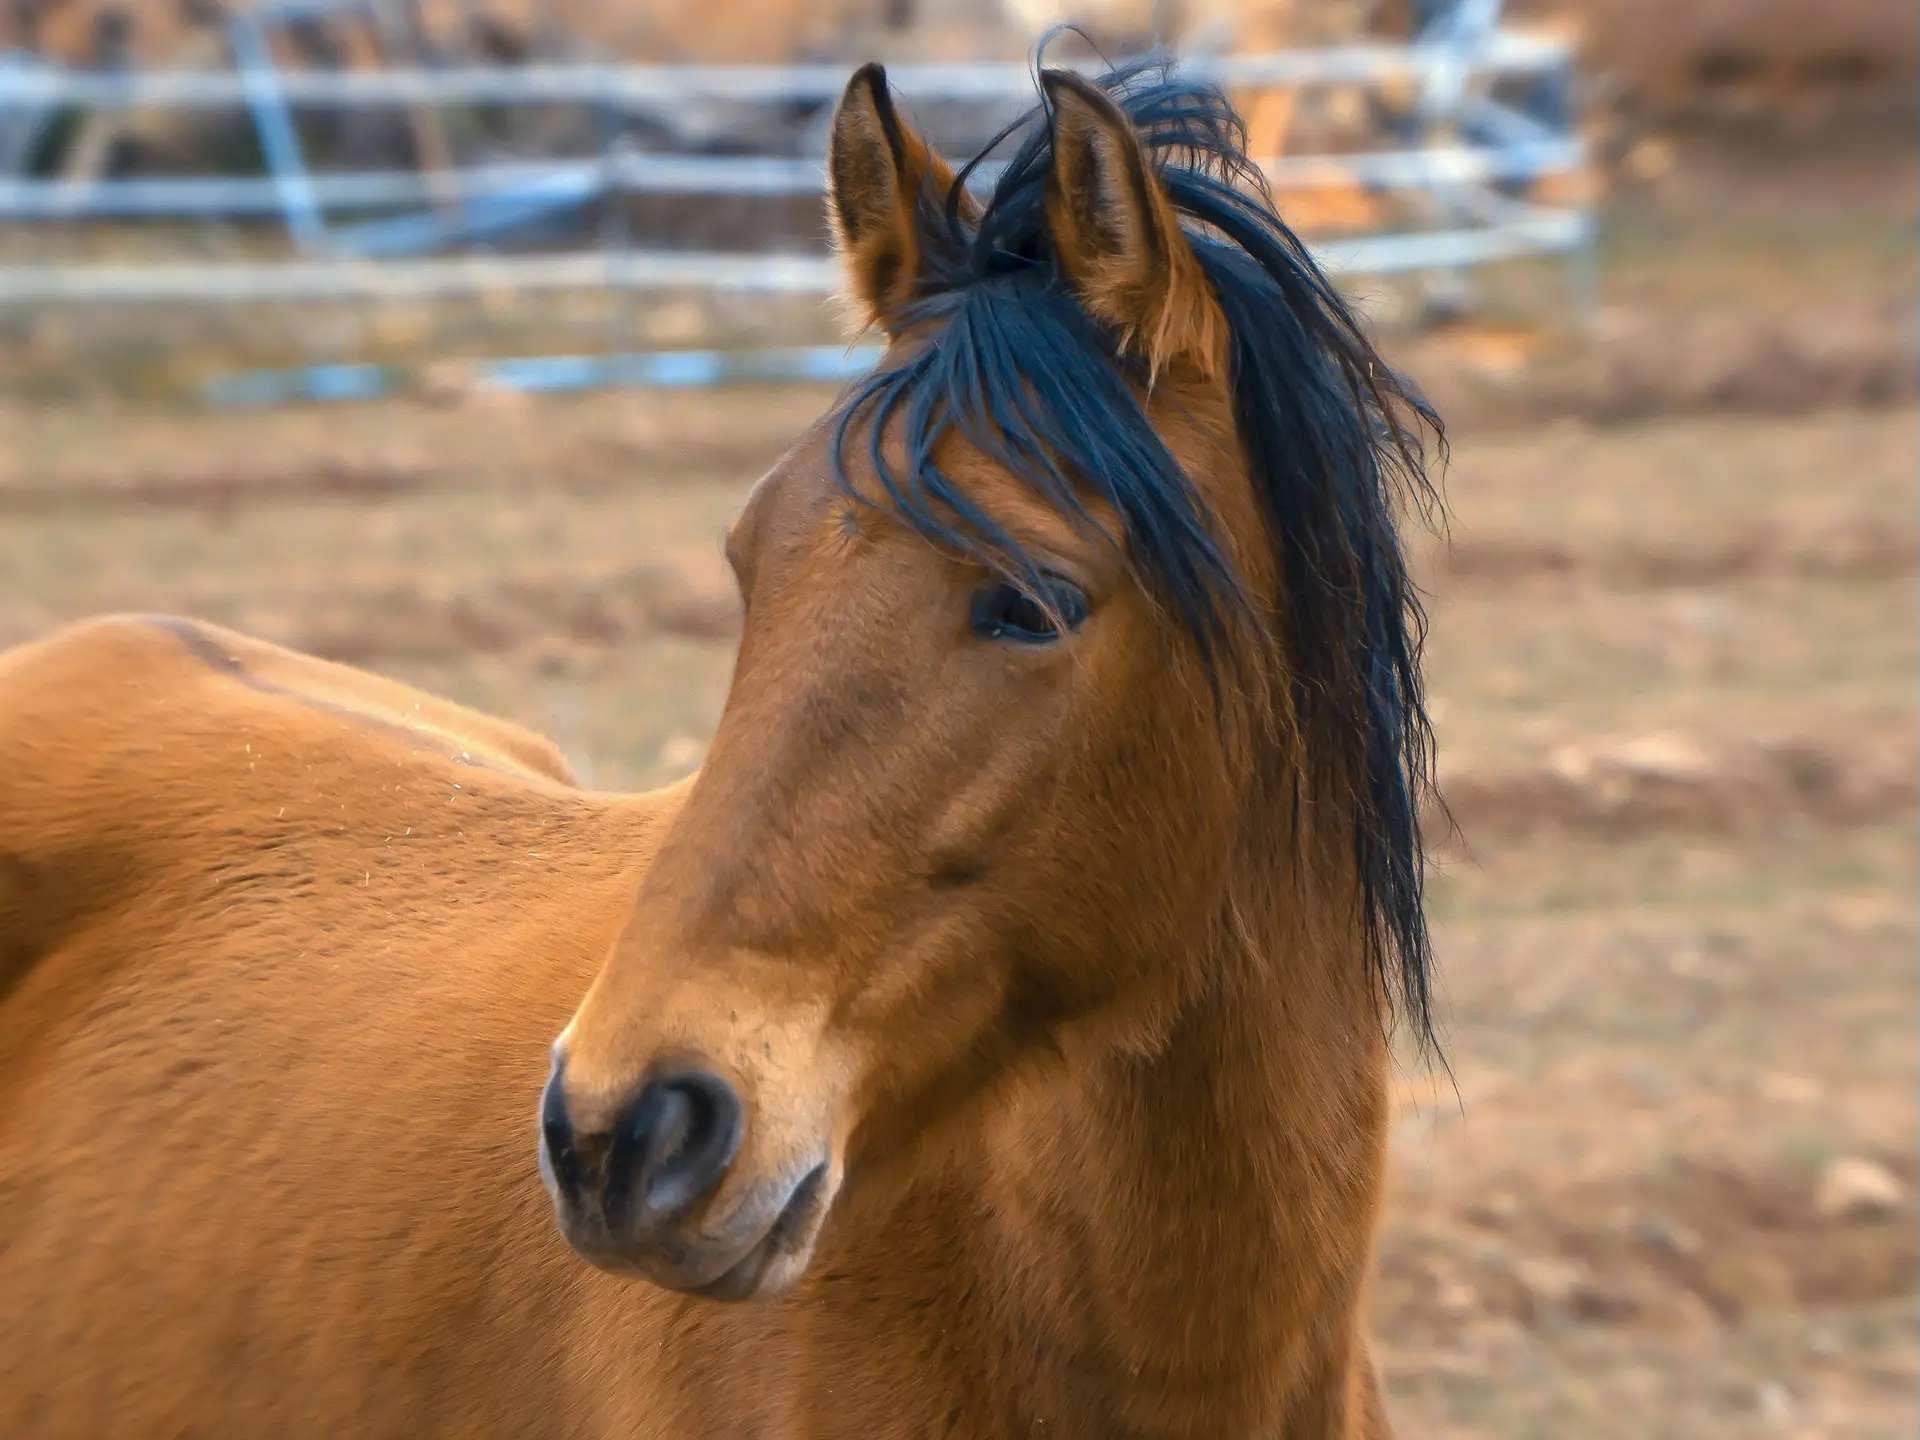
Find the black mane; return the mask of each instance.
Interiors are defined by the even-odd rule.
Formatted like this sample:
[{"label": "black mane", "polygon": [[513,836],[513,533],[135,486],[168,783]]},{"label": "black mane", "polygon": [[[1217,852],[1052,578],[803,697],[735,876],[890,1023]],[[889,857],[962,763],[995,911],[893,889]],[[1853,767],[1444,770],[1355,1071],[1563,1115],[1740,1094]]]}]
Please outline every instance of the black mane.
[{"label": "black mane", "polygon": [[[1430,787],[1431,734],[1422,699],[1420,656],[1426,621],[1397,537],[1396,513],[1408,499],[1424,509],[1436,503],[1421,444],[1423,425],[1444,442],[1437,419],[1414,390],[1382,362],[1344,301],[1277,214],[1245,147],[1245,129],[1218,88],[1180,79],[1163,60],[1143,60],[1111,71],[1099,81],[1137,128],[1227,316],[1240,434],[1267,514],[1285,587],[1285,673],[1312,767],[1350,823],[1369,951],[1380,981],[1422,1043],[1431,1043],[1430,948],[1424,916],[1420,803]],[[1141,576],[1193,636],[1211,668],[1247,621],[1271,629],[1218,541],[1206,504],[1150,423],[1142,406],[1146,369],[1082,309],[1053,256],[1044,203],[1054,137],[1043,103],[961,171],[953,195],[925,198],[927,275],[909,322],[931,321],[929,342],[857,385],[840,419],[833,449],[843,485],[845,441],[857,416],[871,419],[869,459],[890,502],[928,537],[1031,577],[1036,565],[933,461],[942,437],[955,432],[1024,480],[1064,514],[1086,520],[1085,494],[1109,502],[1121,518],[1127,551]],[[958,189],[999,142],[1020,140],[975,226],[961,221]],[[895,467],[880,452],[883,433],[904,443],[906,464]]]}]

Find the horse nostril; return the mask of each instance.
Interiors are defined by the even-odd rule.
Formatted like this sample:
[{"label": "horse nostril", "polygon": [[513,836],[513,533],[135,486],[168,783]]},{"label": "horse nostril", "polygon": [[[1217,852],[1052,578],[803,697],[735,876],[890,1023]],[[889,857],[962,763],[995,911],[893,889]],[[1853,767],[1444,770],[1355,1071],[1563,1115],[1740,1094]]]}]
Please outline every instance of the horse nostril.
[{"label": "horse nostril", "polygon": [[576,1143],[575,1133],[568,1114],[564,1094],[564,1062],[556,1059],[543,1092],[540,1121],[543,1159],[553,1184],[564,1195],[577,1199],[585,1183],[585,1165]]},{"label": "horse nostril", "polygon": [[631,1209],[643,1223],[673,1218],[687,1210],[713,1189],[732,1161],[739,1141],[743,1109],[735,1090],[723,1080],[709,1072],[693,1071],[650,1083],[618,1123],[608,1159],[605,1199],[606,1220],[615,1229],[625,1224]]}]

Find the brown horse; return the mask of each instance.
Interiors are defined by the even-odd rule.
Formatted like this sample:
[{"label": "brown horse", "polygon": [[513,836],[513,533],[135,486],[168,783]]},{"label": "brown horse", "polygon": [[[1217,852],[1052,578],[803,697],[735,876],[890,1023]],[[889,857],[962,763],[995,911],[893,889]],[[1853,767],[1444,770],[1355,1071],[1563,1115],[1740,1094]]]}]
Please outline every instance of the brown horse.
[{"label": "brown horse", "polygon": [[1237,125],[1216,93],[1143,69],[1091,83],[1057,73],[992,196],[977,201],[904,123],[870,67],[841,102],[829,168],[850,293],[892,337],[885,363],[760,483],[727,542],[747,606],[734,684],[707,766],[690,785],[638,798],[582,793],[544,741],[397,686],[186,621],[100,620],[0,657],[0,1434],[11,1436],[1384,1436],[1388,1431],[1361,1320],[1381,1178],[1394,1005],[1424,1035],[1427,978],[1416,810],[1426,771],[1415,607],[1394,533],[1398,482],[1422,479],[1409,401],[1242,170]]}]

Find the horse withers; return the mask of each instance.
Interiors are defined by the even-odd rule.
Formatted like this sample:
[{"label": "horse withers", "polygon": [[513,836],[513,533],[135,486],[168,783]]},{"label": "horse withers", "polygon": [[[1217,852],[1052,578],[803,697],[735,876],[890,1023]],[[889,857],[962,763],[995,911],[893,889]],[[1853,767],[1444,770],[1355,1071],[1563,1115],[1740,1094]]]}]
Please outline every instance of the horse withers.
[{"label": "horse withers", "polygon": [[977,197],[902,119],[876,66],[854,76],[833,125],[829,185],[849,296],[890,340],[884,360],[758,485],[726,542],[746,606],[735,680],[706,766],[691,783],[642,797],[583,793],[544,741],[396,685],[188,621],[100,620],[0,657],[0,1432],[12,1435],[1012,1436],[1386,1436],[1361,1315],[1383,1169],[1389,1039],[1396,1011],[1424,1038],[1429,988],[1418,819],[1429,756],[1418,674],[1421,621],[1395,531],[1402,496],[1425,497],[1420,405],[1380,361],[1253,179],[1236,121],[1216,92],[1142,65],[1093,81],[1053,70],[992,192]]}]

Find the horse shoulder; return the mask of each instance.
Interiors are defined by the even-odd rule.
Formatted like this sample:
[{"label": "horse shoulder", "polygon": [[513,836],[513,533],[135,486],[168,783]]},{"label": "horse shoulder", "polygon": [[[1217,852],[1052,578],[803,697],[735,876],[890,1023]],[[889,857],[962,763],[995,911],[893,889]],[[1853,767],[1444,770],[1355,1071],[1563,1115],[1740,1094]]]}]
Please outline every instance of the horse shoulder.
[{"label": "horse shoulder", "polygon": [[285,1396],[300,1393],[311,1415],[289,1433],[600,1433],[585,1402],[556,1390],[588,1296],[632,1309],[630,1293],[572,1261],[554,1236],[533,1170],[532,1117],[551,1039],[592,979],[685,788],[643,796],[594,795],[561,780],[510,729],[394,685],[187,622],[118,618],[88,622],[0,656],[0,1177],[0,1294],[37,1321],[0,1355],[0,1433],[91,1433],[107,1413],[128,1433],[202,1433],[240,1420],[283,1423]]}]

